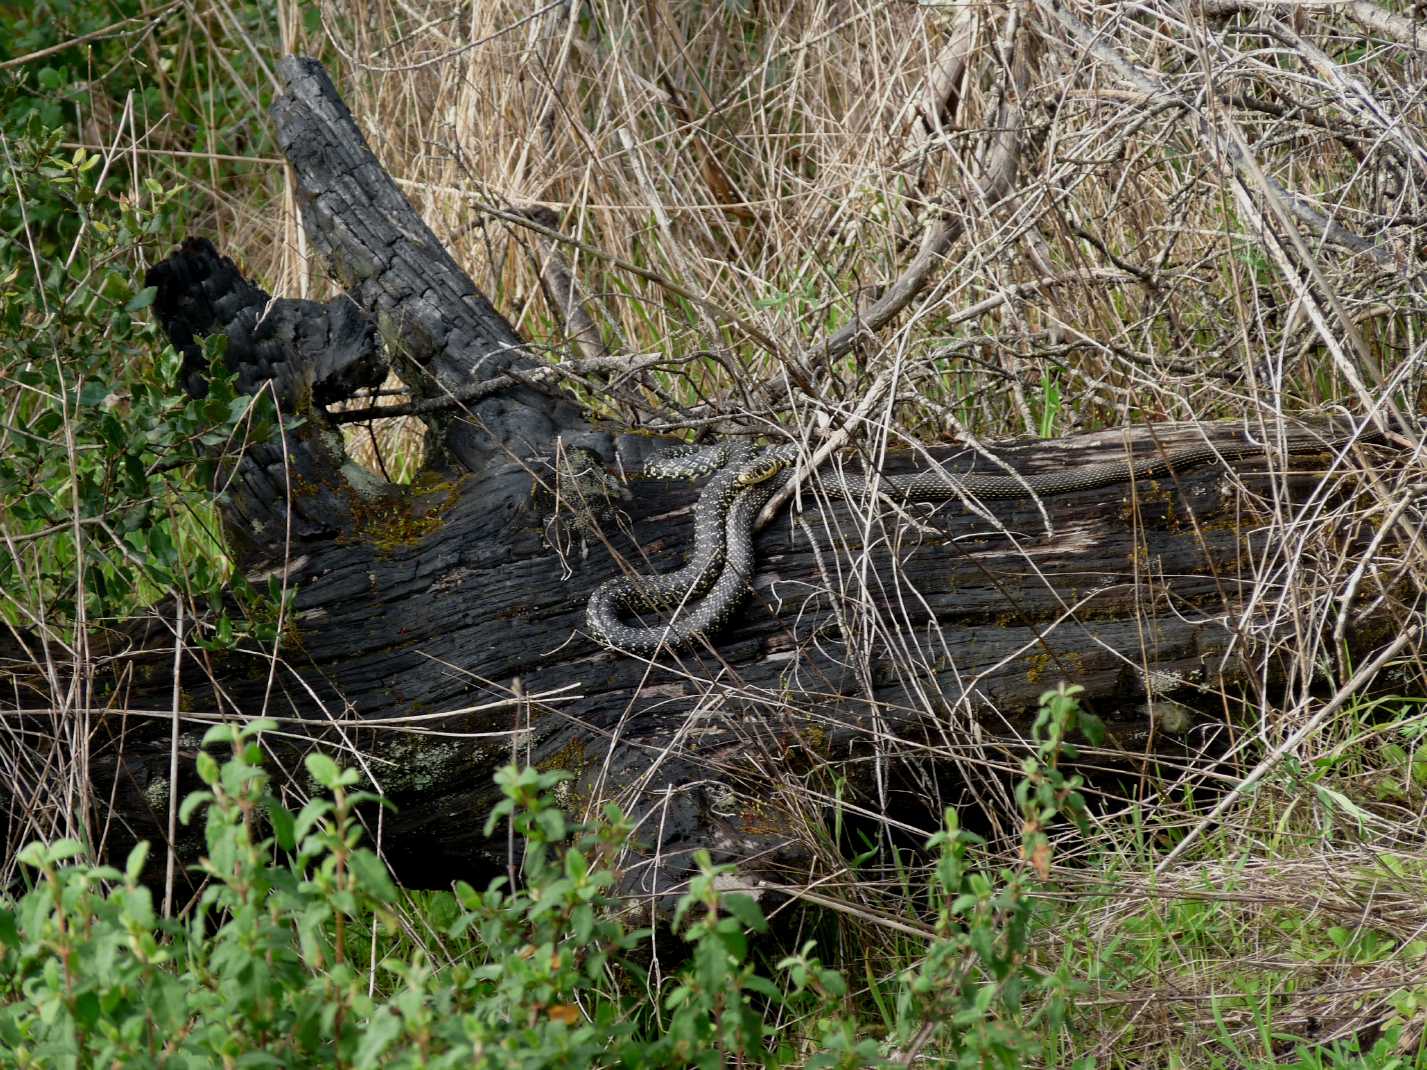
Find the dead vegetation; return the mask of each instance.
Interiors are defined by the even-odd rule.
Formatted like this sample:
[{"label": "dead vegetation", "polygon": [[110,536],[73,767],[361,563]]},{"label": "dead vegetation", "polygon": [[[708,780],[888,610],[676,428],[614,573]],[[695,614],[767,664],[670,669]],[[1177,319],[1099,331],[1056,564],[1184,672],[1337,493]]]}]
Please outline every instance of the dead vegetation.
[{"label": "dead vegetation", "polygon": [[[550,373],[610,421],[650,430],[764,434],[781,427],[821,444],[852,442],[867,454],[953,435],[972,441],[1171,420],[1235,418],[1271,441],[1287,416],[1353,412],[1364,427],[1420,409],[1427,322],[1427,27],[1412,4],[1055,1],[930,5],[835,2],[463,4],[354,1],[324,7],[320,27],[301,28],[296,6],[279,5],[283,33],[228,41],[233,65],[253,71],[279,47],[323,56],[378,155],[477,284],[555,364]],[[1425,564],[1415,472],[1354,469],[1354,497],[1265,505],[1284,534],[1274,555],[1244,562],[1255,606],[1293,637],[1276,656],[1256,646],[1245,690],[1224,696],[1225,756],[1213,764],[1148,763],[1141,782],[1103,787],[1095,838],[1062,843],[1058,933],[1089,968],[1083,1047],[1111,1065],[1210,1065],[1272,1032],[1314,1043],[1406,1020],[1405,1045],[1421,1039],[1427,857],[1420,830],[1427,800],[1418,637]],[[903,884],[891,871],[850,870],[827,835],[827,796],[790,779],[783,789],[836,874],[808,894],[853,918],[842,938],[892,962],[909,950]],[[278,293],[322,292],[323,269],[305,258],[292,197],[274,168],[237,203],[209,190],[222,241]],[[945,748],[879,737],[869,756],[917,783],[919,757],[959,763],[984,806],[993,843],[1017,840],[1000,826],[1007,755],[979,748],[970,724],[949,724]],[[349,427],[351,449],[388,474],[416,467],[422,427],[415,419]],[[934,637],[914,636],[869,611],[848,625],[895,650],[909,679],[939,656]],[[1373,674],[1344,659],[1344,633],[1382,628]],[[1343,555],[1318,534],[1355,529],[1378,532],[1368,559]],[[856,560],[842,562],[842,604],[866,607],[869,577]]]}]

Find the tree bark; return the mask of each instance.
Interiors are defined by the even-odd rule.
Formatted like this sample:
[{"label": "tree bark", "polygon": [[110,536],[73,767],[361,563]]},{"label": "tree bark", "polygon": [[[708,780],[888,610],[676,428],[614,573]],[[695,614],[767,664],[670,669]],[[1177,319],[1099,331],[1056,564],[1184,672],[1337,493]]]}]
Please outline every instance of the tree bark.
[{"label": "tree bark", "polygon": [[[208,721],[264,715],[282,719],[268,743],[284,791],[304,792],[300,755],[317,744],[355,765],[397,806],[381,818],[378,845],[405,882],[430,886],[505,870],[507,842],[483,834],[497,768],[513,760],[573,772],[565,802],[578,814],[612,798],[639,821],[629,858],[629,888],[666,897],[689,875],[695,848],[744,862],[747,879],[799,884],[815,865],[798,810],[845,778],[848,802],[916,828],[956,792],[992,793],[995,781],[957,780],[972,752],[1018,754],[1039,694],[1064,679],[1078,684],[1112,730],[1107,761],[1152,763],[1157,752],[1193,753],[1215,734],[1233,681],[1262,679],[1265,651],[1286,632],[1253,569],[1280,547],[1280,519],[1301,503],[1320,509],[1345,467],[1342,452],[1292,457],[1295,474],[1265,457],[1082,492],[975,508],[956,500],[934,509],[819,501],[815,488],[759,535],[754,599],[704,648],[645,661],[603,649],[583,630],[586,599],[622,567],[665,573],[681,564],[697,487],[636,478],[616,518],[594,528],[563,525],[573,512],[552,460],[563,447],[590,449],[614,472],[634,472],[659,441],[592,428],[568,399],[523,383],[537,362],[394,187],[317,63],[289,58],[274,119],[303,193],[304,225],[348,293],[329,305],[268,299],[202,242],[190,242],[155,272],[158,311],[199,382],[198,336],[221,330],[247,389],[272,389],[284,410],[307,417],[280,442],[251,447],[238,463],[223,506],[226,529],[249,576],[279,575],[295,594],[278,649],[183,657],[186,769]],[[118,844],[140,836],[163,841],[168,804],[170,641],[154,630],[144,652],[113,660],[105,731],[90,762]],[[382,484],[347,462],[323,406],[378,378],[390,358],[420,399],[472,393],[471,384],[506,377],[504,387],[430,417],[429,469],[410,488]],[[1229,447],[1243,438],[1239,427],[1156,424],[998,449],[1007,469],[1027,474],[1156,453],[1203,440]],[[935,451],[952,471],[995,471],[982,456]],[[926,457],[888,455],[874,466],[886,475],[925,467]]]}]

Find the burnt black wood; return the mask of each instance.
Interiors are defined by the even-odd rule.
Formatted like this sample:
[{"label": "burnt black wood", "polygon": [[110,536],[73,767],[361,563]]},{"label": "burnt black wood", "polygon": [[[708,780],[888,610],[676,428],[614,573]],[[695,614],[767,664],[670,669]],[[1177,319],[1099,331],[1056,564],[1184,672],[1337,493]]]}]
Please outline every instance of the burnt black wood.
[{"label": "burnt black wood", "polygon": [[[998,503],[994,523],[953,502],[905,523],[886,509],[871,525],[842,504],[782,517],[759,537],[755,598],[711,647],[650,664],[603,650],[582,631],[588,593],[625,562],[643,571],[674,569],[683,559],[696,487],[636,479],[622,517],[559,555],[550,547],[550,461],[559,439],[635,469],[651,440],[592,428],[568,400],[519,386],[432,422],[432,464],[413,487],[392,487],[353,473],[322,410],[391,360],[416,391],[432,397],[534,359],[401,195],[366,145],[325,74],[312,60],[288,59],[280,67],[288,92],[273,109],[281,140],[298,177],[307,232],[348,292],[334,304],[290,303],[265,335],[246,311],[268,299],[205,242],[189,242],[153,275],[166,328],[179,346],[219,329],[229,334],[228,358],[251,387],[273,381],[283,405],[308,417],[283,443],[255,447],[241,461],[223,506],[226,527],[251,576],[284,571],[296,595],[276,672],[264,652],[187,656],[182,681],[185,710],[296,718],[274,742],[275,767],[301,789],[300,756],[316,739],[350,763],[354,754],[398,808],[383,819],[381,847],[406,881],[434,886],[504,868],[505,838],[483,836],[495,769],[513,759],[575,772],[567,801],[574,810],[614,797],[641,822],[631,853],[631,887],[667,893],[687,876],[692,849],[749,859],[748,875],[806,877],[809,853],[771,786],[791,772],[824,792],[841,776],[862,806],[897,805],[896,792],[916,789],[920,820],[935,820],[937,776],[883,779],[871,757],[938,747],[946,769],[969,744],[1014,739],[1040,693],[1063,678],[1083,685],[1126,753],[1143,753],[1152,731],[1138,664],[1177,674],[1212,697],[1238,667],[1226,658],[1256,491],[1269,487],[1258,460],[1234,465],[1248,498],[1211,465],[1162,480],[1047,498],[1051,531],[1032,501]],[[101,800],[113,789],[111,846],[145,835],[161,842],[167,803],[167,725],[113,714],[92,758]],[[1200,441],[1203,431],[1165,425],[1008,446],[1001,455],[1024,474],[1124,457],[1127,436],[1140,452]],[[151,628],[136,672],[106,669],[112,709],[167,709],[172,682],[163,630]],[[847,641],[838,616],[865,617],[855,576],[864,575],[885,634]],[[425,735],[376,722],[433,715],[509,698],[518,691],[530,701],[418,723]],[[1309,473],[1287,480],[1289,494],[1311,494],[1318,480]],[[191,724],[183,742],[191,757],[203,728]],[[887,471],[908,470],[923,462],[901,457]],[[1236,429],[1216,428],[1209,437],[1234,442]],[[330,348],[303,343],[318,336],[342,340]],[[986,464],[941,452],[954,465]]]}]

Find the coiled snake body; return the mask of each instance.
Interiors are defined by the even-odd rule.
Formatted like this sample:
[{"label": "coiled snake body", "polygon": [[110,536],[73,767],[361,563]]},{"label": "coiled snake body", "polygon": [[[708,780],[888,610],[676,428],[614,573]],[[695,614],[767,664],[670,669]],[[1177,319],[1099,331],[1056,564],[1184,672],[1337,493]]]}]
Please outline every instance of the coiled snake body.
[{"label": "coiled snake body", "polygon": [[[758,511],[784,477],[788,461],[772,454],[787,447],[760,450],[754,447],[721,445],[699,449],[676,447],[646,464],[645,475],[656,478],[694,478],[713,473],[694,510],[694,549],[686,566],[670,574],[649,576],[634,574],[607,581],[593,591],[587,607],[587,625],[596,638],[606,645],[645,656],[661,648],[679,649],[716,630],[734,610],[748,590],[753,568],[752,523]],[[632,626],[622,623],[619,612],[673,608],[678,611],[668,626]]]},{"label": "coiled snake body", "polygon": [[[593,591],[587,607],[587,627],[605,645],[645,657],[661,649],[678,650],[715,631],[729,618],[749,592],[756,561],[752,543],[754,519],[776,489],[786,481],[798,454],[795,443],[761,448],[747,446],[675,447],[646,464],[645,474],[657,478],[695,478],[713,474],[694,510],[695,546],[687,565],[673,573],[649,576],[635,574],[605,582]],[[1113,461],[1024,476],[949,473],[942,468],[880,479],[878,489],[897,500],[926,502],[956,499],[1008,500],[1059,495],[1148,478],[1218,460],[1233,461],[1265,452],[1261,444],[1242,442],[1217,446],[1201,443],[1173,449],[1139,461]],[[853,499],[867,492],[868,480],[856,475],[832,474],[820,477],[818,486],[831,497]],[[621,612],[675,609],[668,625],[638,626],[623,623]],[[1303,435],[1282,445],[1288,453],[1315,452],[1326,448],[1322,437]]]}]

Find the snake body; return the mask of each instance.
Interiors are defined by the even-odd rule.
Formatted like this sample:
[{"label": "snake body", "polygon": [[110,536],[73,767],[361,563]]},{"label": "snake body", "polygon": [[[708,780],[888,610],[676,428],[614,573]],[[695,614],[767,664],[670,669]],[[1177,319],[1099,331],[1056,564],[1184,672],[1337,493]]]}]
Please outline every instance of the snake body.
[{"label": "snake body", "polygon": [[[694,510],[694,549],[687,563],[676,572],[660,575],[629,574],[603,583],[593,592],[587,606],[587,626],[597,639],[609,646],[637,654],[650,655],[661,647],[680,649],[718,628],[741,600],[752,572],[751,526],[753,518],[772,491],[771,483],[759,493],[753,491],[785,467],[762,457],[768,451],[746,446],[719,445],[705,448],[675,447],[645,464],[646,477],[694,479],[713,473]],[[620,613],[671,608],[679,612],[666,626],[629,626],[622,622]],[[745,530],[745,537],[728,537],[735,527]],[[756,498],[758,502],[750,516],[745,503]]]},{"label": "snake body", "polygon": [[[653,576],[632,575],[605,582],[594,591],[587,606],[587,625],[596,638],[608,646],[642,656],[684,648],[721,627],[750,591],[756,560],[752,544],[754,520],[768,499],[787,479],[798,454],[795,443],[757,449],[748,446],[674,447],[646,465],[645,474],[662,478],[694,478],[713,473],[695,508],[695,546],[687,565],[673,573]],[[1232,461],[1264,453],[1263,445],[1240,441],[1216,447],[1203,443],[1172,449],[1138,461],[1113,461],[1024,476],[950,473],[940,467],[908,475],[884,477],[876,484],[882,493],[901,501],[1015,500],[1077,492],[1159,476],[1214,461]],[[869,483],[865,477],[835,473],[820,477],[817,485],[830,496],[851,500],[866,493]],[[625,624],[620,613],[672,608],[677,612],[668,624],[649,626]],[[1306,435],[1288,440],[1282,448],[1291,454],[1324,450],[1322,438]]]}]

